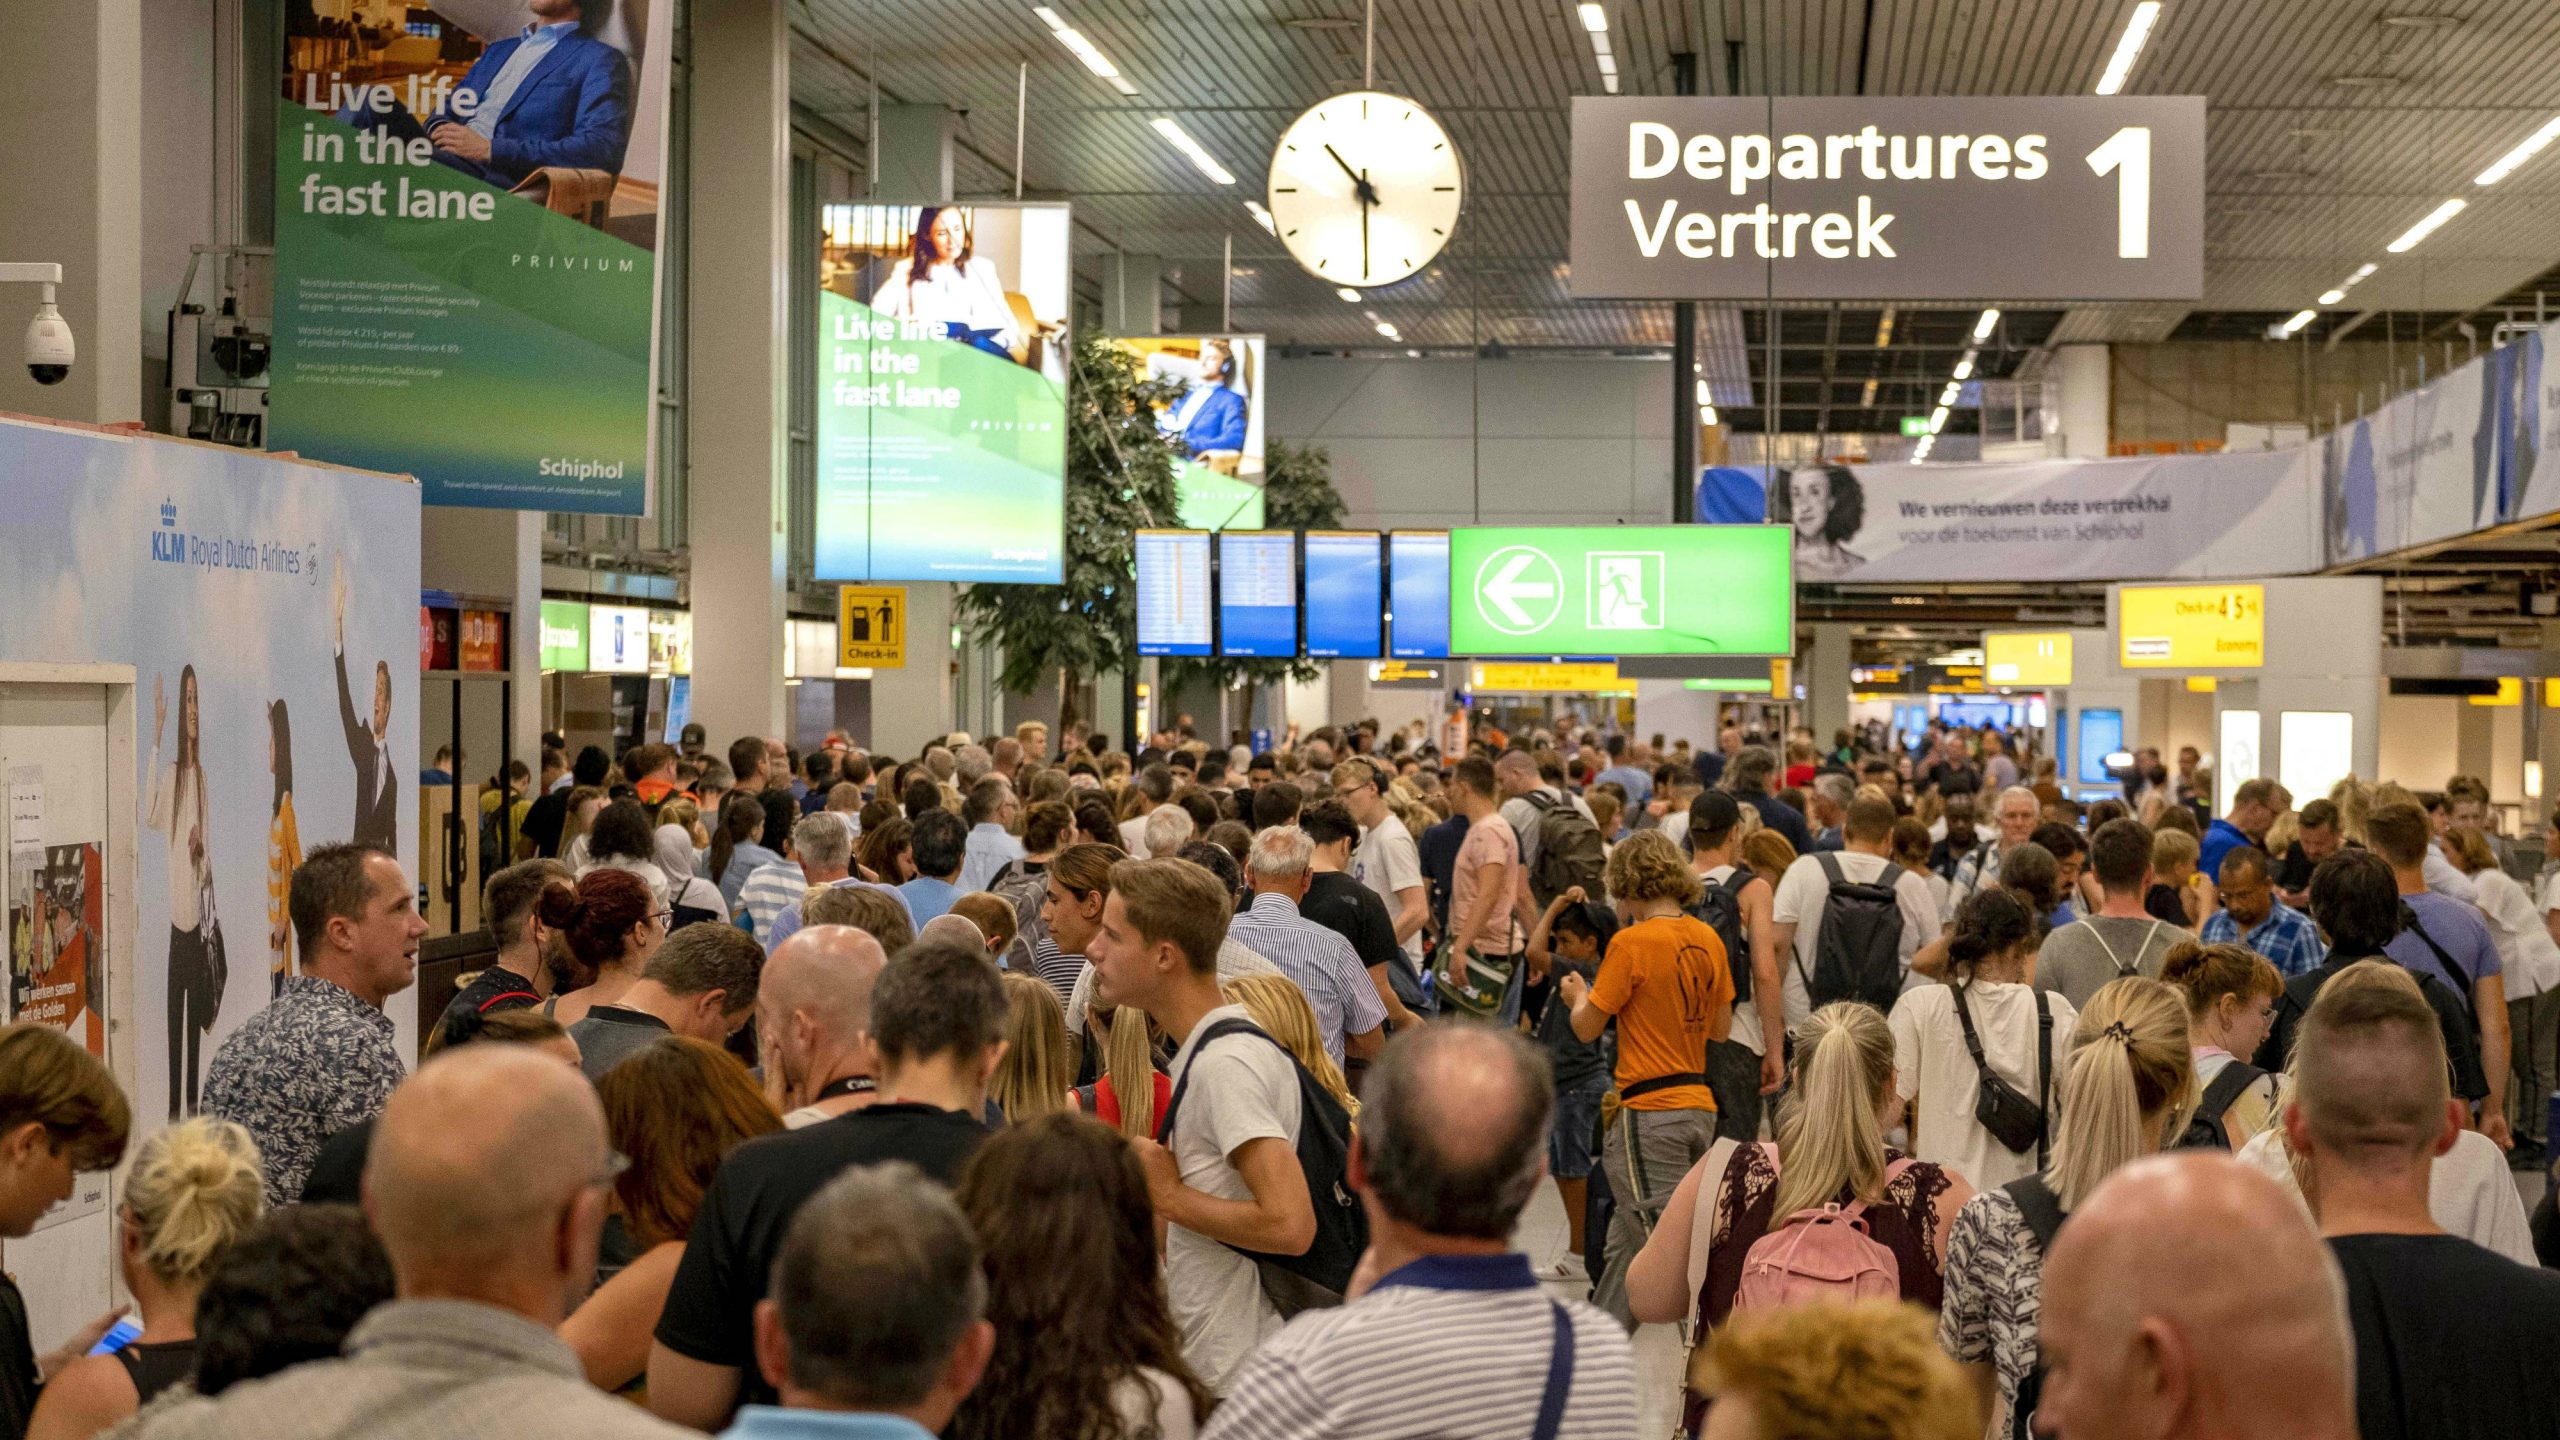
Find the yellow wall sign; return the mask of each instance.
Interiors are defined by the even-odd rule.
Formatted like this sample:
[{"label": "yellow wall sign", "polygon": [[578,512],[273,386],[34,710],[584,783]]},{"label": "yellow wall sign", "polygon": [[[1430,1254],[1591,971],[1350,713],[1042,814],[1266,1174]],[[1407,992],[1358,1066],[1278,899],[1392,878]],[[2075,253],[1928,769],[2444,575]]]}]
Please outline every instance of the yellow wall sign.
[{"label": "yellow wall sign", "polygon": [[2125,668],[2186,669],[2258,668],[2264,664],[2264,586],[2256,584],[2122,587],[2118,592],[2118,623],[2120,662]]},{"label": "yellow wall sign", "polygon": [[840,667],[904,668],[908,618],[908,596],[904,586],[845,586],[840,589],[838,636]]},{"label": "yellow wall sign", "polygon": [[1480,692],[1585,693],[1634,694],[1634,682],[1620,678],[1615,663],[1558,664],[1507,662],[1485,662],[1472,665],[1473,689]]},{"label": "yellow wall sign", "polygon": [[2073,683],[2073,637],[2068,631],[2044,632],[1991,632],[1984,635],[1985,678],[1990,685],[2004,687],[2067,687]]}]

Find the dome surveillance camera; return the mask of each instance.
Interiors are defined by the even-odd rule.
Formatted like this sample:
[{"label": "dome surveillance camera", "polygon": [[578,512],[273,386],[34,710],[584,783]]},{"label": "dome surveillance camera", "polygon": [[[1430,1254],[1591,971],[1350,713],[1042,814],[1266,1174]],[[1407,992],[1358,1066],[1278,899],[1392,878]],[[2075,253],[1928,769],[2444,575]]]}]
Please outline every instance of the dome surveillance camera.
[{"label": "dome surveillance camera", "polygon": [[25,333],[25,361],[30,375],[37,383],[48,386],[61,383],[68,375],[75,361],[75,346],[72,332],[54,304],[48,301],[39,306]]}]

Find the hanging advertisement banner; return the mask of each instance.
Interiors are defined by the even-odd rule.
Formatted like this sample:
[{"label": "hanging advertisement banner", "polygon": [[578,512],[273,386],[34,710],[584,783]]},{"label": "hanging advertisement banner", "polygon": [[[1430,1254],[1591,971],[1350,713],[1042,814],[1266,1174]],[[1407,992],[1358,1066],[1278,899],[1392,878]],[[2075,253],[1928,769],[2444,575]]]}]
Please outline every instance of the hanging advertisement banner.
[{"label": "hanging advertisement banner", "polygon": [[2474,361],[2331,432],[2319,443],[2327,556],[2332,564],[2366,558],[2499,523],[2512,512],[2512,501],[2502,505],[2499,489],[2499,403],[2490,386],[2509,367],[2493,356]]},{"label": "hanging advertisement banner", "polygon": [[1198,529],[1260,529],[1265,519],[1264,337],[1257,335],[1182,335],[1123,338],[1115,343],[1138,362],[1143,380],[1166,388],[1156,407],[1159,429],[1180,446],[1175,465],[1179,526]]},{"label": "hanging advertisement banner", "polygon": [[820,581],[929,580],[1058,584],[1063,574],[1065,422],[1070,297],[1069,210],[1064,204],[959,206],[830,205],[823,208],[818,347],[815,572]]},{"label": "hanging advertisement banner", "polygon": [[1792,526],[1795,573],[1800,580],[1838,582],[2091,580],[2289,574],[2319,569],[2316,464],[2311,449],[2111,460],[2064,460],[1970,465],[1890,465],[1811,467],[1780,473],[1770,488],[1769,517]]},{"label": "hanging advertisement banner", "polygon": [[425,504],[637,515],[648,511],[655,428],[655,321],[673,0],[622,0],[583,19],[547,21],[518,0],[437,0],[432,6],[358,0],[338,7],[288,6],[276,146],[274,316],[269,445],[342,463],[418,475]]}]

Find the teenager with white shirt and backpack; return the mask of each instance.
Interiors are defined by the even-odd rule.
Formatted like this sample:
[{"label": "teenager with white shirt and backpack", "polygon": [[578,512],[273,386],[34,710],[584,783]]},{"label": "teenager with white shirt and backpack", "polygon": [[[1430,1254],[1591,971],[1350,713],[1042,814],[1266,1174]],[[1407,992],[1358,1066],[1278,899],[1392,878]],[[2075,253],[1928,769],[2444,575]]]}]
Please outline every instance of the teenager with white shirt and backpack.
[{"label": "teenager with white shirt and backpack", "polygon": [[1899,1118],[1892,1035],[1881,1013],[1860,1003],[1835,1003],[1819,1009],[1796,1031],[1795,1098],[1774,1142],[1722,1140],[1683,1178],[1627,1278],[1627,1299],[1637,1319],[1650,1322],[1693,1320],[1701,1339],[1737,1311],[1816,1298],[1898,1298],[1934,1310],[1940,1305],[1946,1236],[1973,1192],[1962,1176],[1938,1164],[1913,1160],[1885,1143],[1887,1128]]},{"label": "teenager with white shirt and backpack", "polygon": [[2003,885],[1963,901],[1943,948],[1946,983],[1925,985],[1905,993],[1891,1010],[1899,1091],[1912,1107],[1910,1139],[1913,1154],[1948,1165],[1982,1188],[2000,1185],[2038,1170],[2048,1156],[2052,1118],[2060,1109],[2061,1076],[2077,1011],[2064,996],[2036,991],[2026,980],[2042,930],[2039,904]]},{"label": "teenager with white shirt and backpack", "polygon": [[2194,1091],[2188,1006],[2176,989],[2158,980],[2130,976],[2104,985],[2076,1017],[2049,1160],[2042,1170],[1978,1194],[1961,1209],[1947,1241],[1939,1336],[1945,1351],[1973,1370],[1984,1394],[1993,1398],[1988,1435],[2027,1440],[2043,1381],[2038,1342],[2044,1260],[2061,1226],[2115,1171],[2177,1138]]}]

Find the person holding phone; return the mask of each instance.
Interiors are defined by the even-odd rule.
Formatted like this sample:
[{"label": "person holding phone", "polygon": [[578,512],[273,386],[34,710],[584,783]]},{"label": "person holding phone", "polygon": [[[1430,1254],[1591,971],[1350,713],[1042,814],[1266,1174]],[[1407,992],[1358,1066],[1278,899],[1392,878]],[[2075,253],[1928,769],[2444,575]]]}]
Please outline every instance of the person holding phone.
[{"label": "person holding phone", "polygon": [[164,769],[159,759],[169,716],[164,685],[156,675],[153,684],[154,732],[147,825],[166,838],[170,925],[166,1020],[169,1084],[167,1116],[172,1121],[198,1108],[202,1039],[215,1023],[216,994],[207,937],[211,919],[212,873],[207,849],[208,807],[201,758],[200,690],[193,666],[185,666],[180,673],[174,761]]},{"label": "person holding phone", "polygon": [[256,1145],[241,1126],[211,1117],[198,1117],[152,1134],[139,1148],[126,1180],[118,1227],[120,1269],[140,1318],[121,1320],[83,1357],[65,1366],[46,1384],[26,1431],[28,1440],[87,1440],[135,1413],[156,1396],[194,1373],[198,1346],[195,1323],[198,1296],[233,1243],[256,1227],[264,1209],[264,1184]]}]

